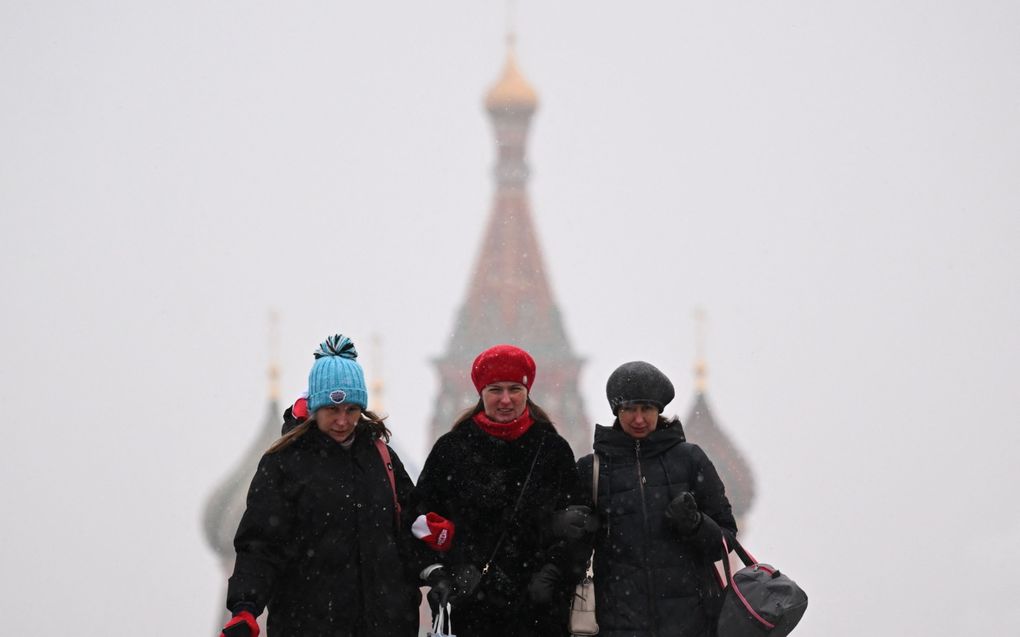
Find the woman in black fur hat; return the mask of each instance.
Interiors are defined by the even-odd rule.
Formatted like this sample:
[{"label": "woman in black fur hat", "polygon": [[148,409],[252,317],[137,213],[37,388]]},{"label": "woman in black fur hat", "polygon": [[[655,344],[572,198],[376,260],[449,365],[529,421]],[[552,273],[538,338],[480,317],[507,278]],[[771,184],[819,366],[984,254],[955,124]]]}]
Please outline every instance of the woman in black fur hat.
[{"label": "woman in black fur hat", "polygon": [[[577,461],[583,485],[591,485],[595,454],[599,461],[597,513],[602,527],[595,533],[594,574],[599,637],[712,637],[722,591],[712,563],[722,558],[722,533],[736,537],[736,524],[720,478],[702,448],[686,441],[678,418],[663,418],[664,407],[674,398],[674,386],[662,372],[647,362],[635,361],[618,366],[607,381],[607,397],[615,418],[612,427],[597,425],[593,445],[595,453]],[[591,505],[591,488],[585,493]]]}]

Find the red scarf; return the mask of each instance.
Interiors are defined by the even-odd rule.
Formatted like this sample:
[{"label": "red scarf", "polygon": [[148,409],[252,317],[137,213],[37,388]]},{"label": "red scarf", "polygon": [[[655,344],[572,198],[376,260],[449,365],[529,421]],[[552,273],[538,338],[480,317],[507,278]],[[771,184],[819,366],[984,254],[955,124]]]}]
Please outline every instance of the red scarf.
[{"label": "red scarf", "polygon": [[505,441],[511,441],[515,440],[527,432],[534,422],[534,420],[527,409],[523,414],[512,421],[505,423],[496,422],[487,417],[484,412],[479,412],[473,416],[474,422],[485,432],[495,437]]}]

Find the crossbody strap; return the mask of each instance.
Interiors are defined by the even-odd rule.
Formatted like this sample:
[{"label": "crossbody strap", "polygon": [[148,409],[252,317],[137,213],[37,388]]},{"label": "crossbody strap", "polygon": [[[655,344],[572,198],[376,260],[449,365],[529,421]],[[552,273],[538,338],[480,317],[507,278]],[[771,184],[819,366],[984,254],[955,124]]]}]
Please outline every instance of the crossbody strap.
[{"label": "crossbody strap", "polygon": [[[600,459],[598,453],[594,451],[593,455],[592,478],[592,502],[593,500],[592,514],[597,514],[598,489],[599,475]],[[593,578],[593,556],[589,556],[586,567],[586,578]]]},{"label": "crossbody strap", "polygon": [[490,566],[506,536],[507,532],[515,518],[519,509],[534,470],[545,440],[545,435],[540,439],[539,444],[518,498],[515,504],[512,514],[498,540],[489,558],[486,562],[481,571],[482,575],[488,572]]},{"label": "crossbody strap", "polygon": [[376,448],[384,464],[390,484],[394,503],[395,518],[399,527],[401,509],[398,498],[397,493],[395,477],[393,466],[388,447],[384,441],[380,438],[376,438],[374,441]]}]

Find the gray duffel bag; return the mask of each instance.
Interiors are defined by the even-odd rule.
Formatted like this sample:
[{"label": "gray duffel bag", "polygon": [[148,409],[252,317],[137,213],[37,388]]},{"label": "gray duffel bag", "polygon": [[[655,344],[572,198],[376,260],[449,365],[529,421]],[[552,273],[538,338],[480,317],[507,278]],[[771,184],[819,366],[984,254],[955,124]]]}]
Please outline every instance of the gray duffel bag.
[{"label": "gray duffel bag", "polygon": [[729,547],[725,536],[723,542],[725,552],[723,562],[727,583],[726,591],[718,621],[717,637],[786,637],[798,623],[806,610],[808,602],[807,594],[792,580],[773,566],[758,562],[733,538],[733,549],[746,566],[732,574],[729,564]]}]

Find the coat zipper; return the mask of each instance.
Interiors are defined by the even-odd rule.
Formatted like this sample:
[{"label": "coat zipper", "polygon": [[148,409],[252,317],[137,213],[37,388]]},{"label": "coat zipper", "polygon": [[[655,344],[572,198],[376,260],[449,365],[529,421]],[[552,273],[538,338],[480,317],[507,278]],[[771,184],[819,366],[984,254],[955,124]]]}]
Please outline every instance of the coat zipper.
[{"label": "coat zipper", "polygon": [[653,580],[651,570],[649,566],[647,548],[649,545],[650,534],[645,492],[645,479],[642,472],[640,448],[640,439],[635,440],[635,450],[638,480],[641,501],[645,535],[645,540],[646,550],[644,554],[644,568],[647,582],[648,600],[651,617],[648,618],[653,637],[657,636],[657,618],[658,616],[653,588]]}]

